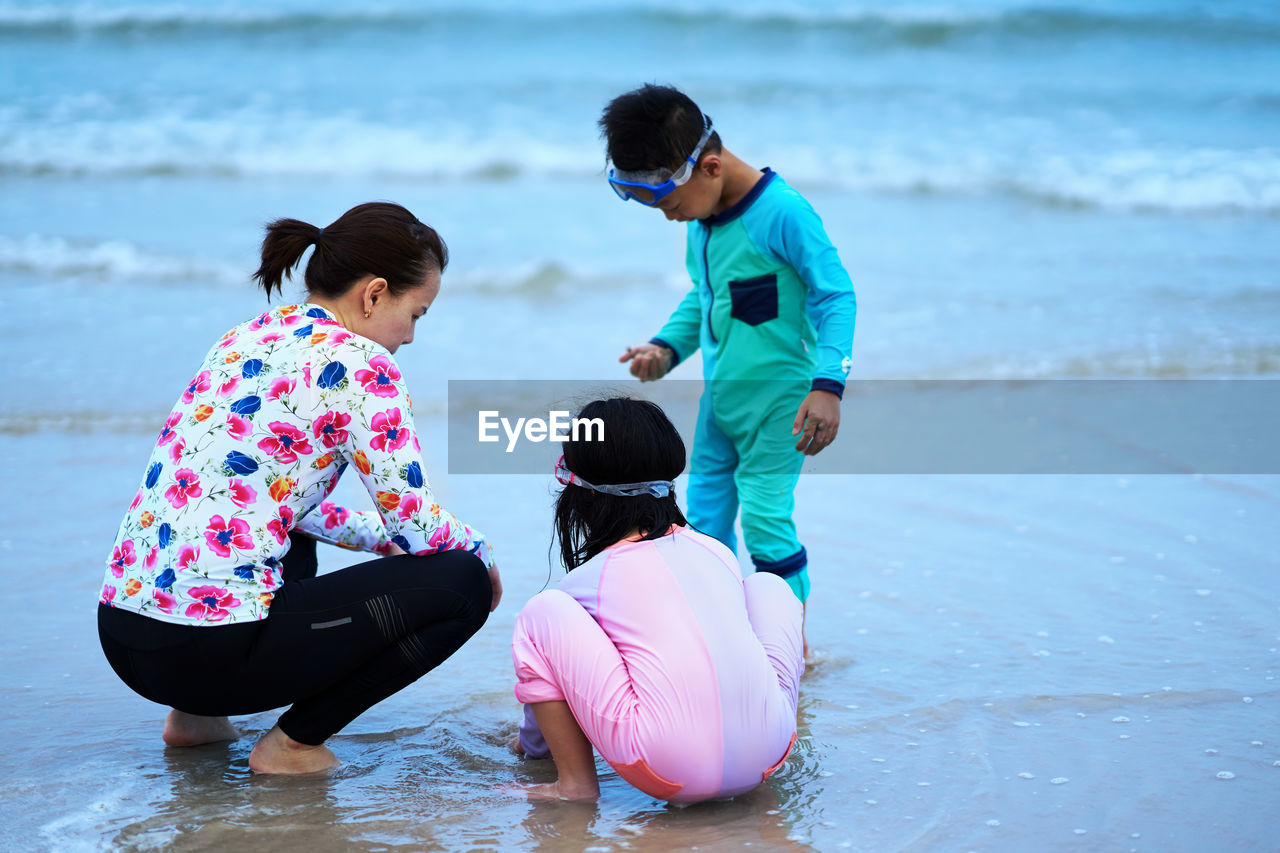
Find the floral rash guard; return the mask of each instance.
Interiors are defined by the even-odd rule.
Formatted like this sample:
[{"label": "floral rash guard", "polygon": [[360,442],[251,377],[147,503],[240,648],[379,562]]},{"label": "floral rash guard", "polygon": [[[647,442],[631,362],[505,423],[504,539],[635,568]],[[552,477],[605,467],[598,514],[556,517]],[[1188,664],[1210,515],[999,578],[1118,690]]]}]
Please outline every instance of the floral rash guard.
[{"label": "floral rash guard", "polygon": [[[325,542],[385,554],[391,543],[419,555],[464,548],[492,566],[492,553],[484,536],[439,507],[424,475],[407,391],[389,350],[347,330],[326,309],[307,304],[283,306],[232,329],[214,346],[162,428],[139,489],[122,522],[110,556],[100,601],[164,621],[192,625],[216,625],[265,619],[281,578],[280,560],[288,549],[288,533],[295,528]],[[325,501],[350,463],[374,498],[377,512],[353,512]]]}]

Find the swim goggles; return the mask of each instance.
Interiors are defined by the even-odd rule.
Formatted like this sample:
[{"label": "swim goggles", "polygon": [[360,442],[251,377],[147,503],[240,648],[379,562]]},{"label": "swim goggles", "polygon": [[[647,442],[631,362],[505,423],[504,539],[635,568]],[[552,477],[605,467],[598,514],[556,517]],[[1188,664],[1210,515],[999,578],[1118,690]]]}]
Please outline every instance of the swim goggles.
[{"label": "swim goggles", "polygon": [[555,474],[557,481],[564,485],[574,485],[607,494],[629,497],[633,496],[648,495],[659,498],[668,496],[674,484],[670,481],[661,480],[613,485],[596,485],[589,483],[570,471],[565,464],[562,454],[555,465]]},{"label": "swim goggles", "polygon": [[707,118],[705,130],[693,151],[673,174],[668,168],[642,172],[628,172],[611,168],[608,179],[611,186],[621,200],[631,199],[647,206],[655,206],[664,198],[691,178],[698,160],[713,131],[712,122]]}]

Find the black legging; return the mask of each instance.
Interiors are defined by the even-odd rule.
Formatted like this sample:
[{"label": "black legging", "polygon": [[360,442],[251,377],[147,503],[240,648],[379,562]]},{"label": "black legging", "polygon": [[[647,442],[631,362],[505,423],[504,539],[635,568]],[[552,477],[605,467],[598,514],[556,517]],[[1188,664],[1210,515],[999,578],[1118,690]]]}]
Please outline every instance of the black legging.
[{"label": "black legging", "polygon": [[452,550],[424,557],[402,556],[383,558],[316,577],[315,541],[295,534],[283,565],[283,583],[274,593],[267,620],[205,628],[169,623],[99,604],[99,634],[106,657],[123,682],[145,698],[197,716],[248,715],[291,704],[277,723],[286,735],[303,744],[319,745],[380,700],[396,693],[447,659],[482,626],[488,615],[492,586],[482,562],[472,554]]}]

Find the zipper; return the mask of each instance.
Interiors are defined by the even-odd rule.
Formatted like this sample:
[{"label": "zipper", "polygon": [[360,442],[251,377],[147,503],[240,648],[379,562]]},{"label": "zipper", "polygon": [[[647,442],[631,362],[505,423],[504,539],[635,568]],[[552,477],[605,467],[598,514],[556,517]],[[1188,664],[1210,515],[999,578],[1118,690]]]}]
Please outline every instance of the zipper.
[{"label": "zipper", "polygon": [[704,282],[708,290],[709,298],[707,314],[707,323],[709,336],[713,343],[719,343],[712,326],[712,319],[714,304],[714,290],[711,282],[708,255],[709,242],[712,231],[712,225],[705,226],[706,234],[704,238],[703,254],[704,276]]}]

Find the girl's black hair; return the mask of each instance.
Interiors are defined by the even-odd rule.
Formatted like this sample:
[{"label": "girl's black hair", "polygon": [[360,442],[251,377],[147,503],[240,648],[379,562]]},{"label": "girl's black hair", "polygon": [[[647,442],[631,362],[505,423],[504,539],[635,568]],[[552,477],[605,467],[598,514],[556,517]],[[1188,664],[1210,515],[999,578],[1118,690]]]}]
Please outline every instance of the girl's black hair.
[{"label": "girl's black hair", "polygon": [[[673,87],[646,84],[639,88],[616,97],[606,106],[598,123],[605,141],[607,156],[616,168],[626,171],[646,171],[660,169],[675,169],[691,154],[705,130],[708,119],[688,96]],[[718,133],[713,132],[702,153],[721,153],[721,142]]]},{"label": "girl's black hair", "polygon": [[[686,451],[682,437],[660,407],[650,401],[625,398],[614,398],[587,403],[577,417],[584,419],[600,419],[604,424],[602,441],[597,431],[583,430],[578,440],[565,441],[562,447],[567,468],[577,476],[595,485],[613,485],[658,480],[673,480],[685,469]],[[555,533],[559,541],[562,561],[570,571],[638,529],[644,541],[665,536],[672,524],[686,526],[688,522],[678,506],[674,489],[665,497],[611,495],[575,485],[563,486],[555,505]]]},{"label": "girl's black hair", "polygon": [[421,285],[430,271],[443,271],[448,261],[447,249],[437,232],[400,205],[388,202],[371,202],[356,206],[322,229],[297,219],[278,219],[267,226],[261,250],[261,265],[253,276],[270,297],[273,289],[282,293],[283,279],[289,278],[306,250],[314,244],[315,249],[305,269],[305,283],[309,293],[331,297],[339,297],[364,276],[373,275],[386,279],[390,292],[395,295]]}]

